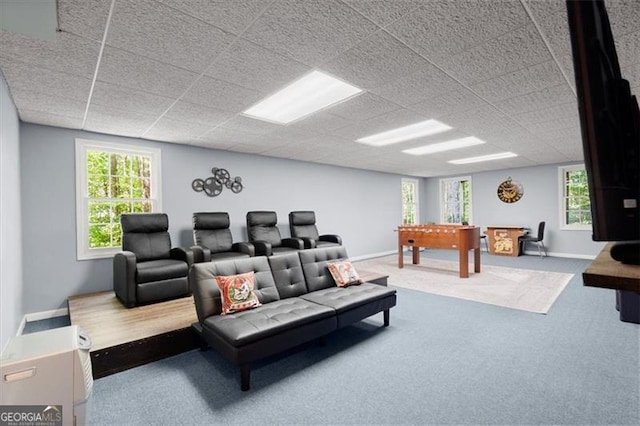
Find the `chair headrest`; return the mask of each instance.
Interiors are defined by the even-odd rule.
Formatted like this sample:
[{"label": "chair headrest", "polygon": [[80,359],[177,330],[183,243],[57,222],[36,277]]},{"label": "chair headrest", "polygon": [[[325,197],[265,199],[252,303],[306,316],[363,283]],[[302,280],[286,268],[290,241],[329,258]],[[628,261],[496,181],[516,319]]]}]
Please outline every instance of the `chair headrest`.
[{"label": "chair headrest", "polygon": [[230,224],[230,220],[229,216],[227,212],[199,212],[193,214],[193,229],[224,229],[229,228]]},{"label": "chair headrest", "polygon": [[316,221],[315,214],[313,211],[294,211],[289,213],[289,218],[291,225],[314,225]]},{"label": "chair headrest", "polygon": [[168,215],[164,213],[139,213],[137,214],[123,214],[121,217],[121,221],[122,231],[125,233],[143,233],[168,232]]},{"label": "chair headrest", "polygon": [[246,218],[248,227],[255,226],[277,226],[277,216],[276,212],[270,211],[251,211],[253,212],[248,212]]}]

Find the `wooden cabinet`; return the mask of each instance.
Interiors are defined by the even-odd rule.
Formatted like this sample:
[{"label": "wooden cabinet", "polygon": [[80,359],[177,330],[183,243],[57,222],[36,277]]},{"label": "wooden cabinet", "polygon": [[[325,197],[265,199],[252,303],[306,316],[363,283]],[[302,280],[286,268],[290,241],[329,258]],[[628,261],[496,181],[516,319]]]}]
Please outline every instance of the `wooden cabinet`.
[{"label": "wooden cabinet", "polygon": [[494,255],[515,256],[519,256],[519,237],[524,235],[527,233],[524,226],[514,225],[507,226],[488,226],[485,232],[487,236],[489,244],[489,252]]}]

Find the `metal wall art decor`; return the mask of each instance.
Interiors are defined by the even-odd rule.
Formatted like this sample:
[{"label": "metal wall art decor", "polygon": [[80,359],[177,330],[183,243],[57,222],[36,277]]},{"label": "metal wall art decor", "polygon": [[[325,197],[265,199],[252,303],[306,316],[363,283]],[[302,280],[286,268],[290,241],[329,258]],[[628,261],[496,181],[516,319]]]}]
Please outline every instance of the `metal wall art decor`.
[{"label": "metal wall art decor", "polygon": [[497,193],[498,198],[502,201],[506,203],[514,203],[518,201],[522,198],[524,192],[523,187],[519,182],[511,179],[511,177],[507,177],[509,178],[503,182],[498,186]]},{"label": "metal wall art decor", "polygon": [[197,192],[202,192],[211,197],[215,197],[219,195],[225,187],[235,193],[240,193],[243,189],[242,178],[238,176],[231,178],[229,172],[223,168],[214,168],[210,169],[213,176],[203,179],[195,178],[192,183],[192,189]]}]

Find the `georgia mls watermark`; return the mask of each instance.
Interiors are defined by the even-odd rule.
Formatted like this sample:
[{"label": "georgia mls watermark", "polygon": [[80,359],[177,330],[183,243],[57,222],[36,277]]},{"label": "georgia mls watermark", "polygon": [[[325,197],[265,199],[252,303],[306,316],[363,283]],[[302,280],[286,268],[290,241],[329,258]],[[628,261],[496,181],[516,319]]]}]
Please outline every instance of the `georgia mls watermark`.
[{"label": "georgia mls watermark", "polygon": [[0,426],[62,426],[62,405],[0,405]]}]

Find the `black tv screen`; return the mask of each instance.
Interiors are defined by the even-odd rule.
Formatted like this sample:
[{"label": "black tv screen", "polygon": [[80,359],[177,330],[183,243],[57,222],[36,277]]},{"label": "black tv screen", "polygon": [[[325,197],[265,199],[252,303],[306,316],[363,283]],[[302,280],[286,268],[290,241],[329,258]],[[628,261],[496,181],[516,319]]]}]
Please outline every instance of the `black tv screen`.
[{"label": "black tv screen", "polygon": [[634,241],[628,250],[640,251],[635,241],[640,240],[640,158],[639,154],[640,146],[639,116],[637,98],[631,94],[629,84],[621,74],[613,36],[604,2],[600,0],[566,0],[572,50],[585,165],[588,178],[593,228],[593,241]]}]

